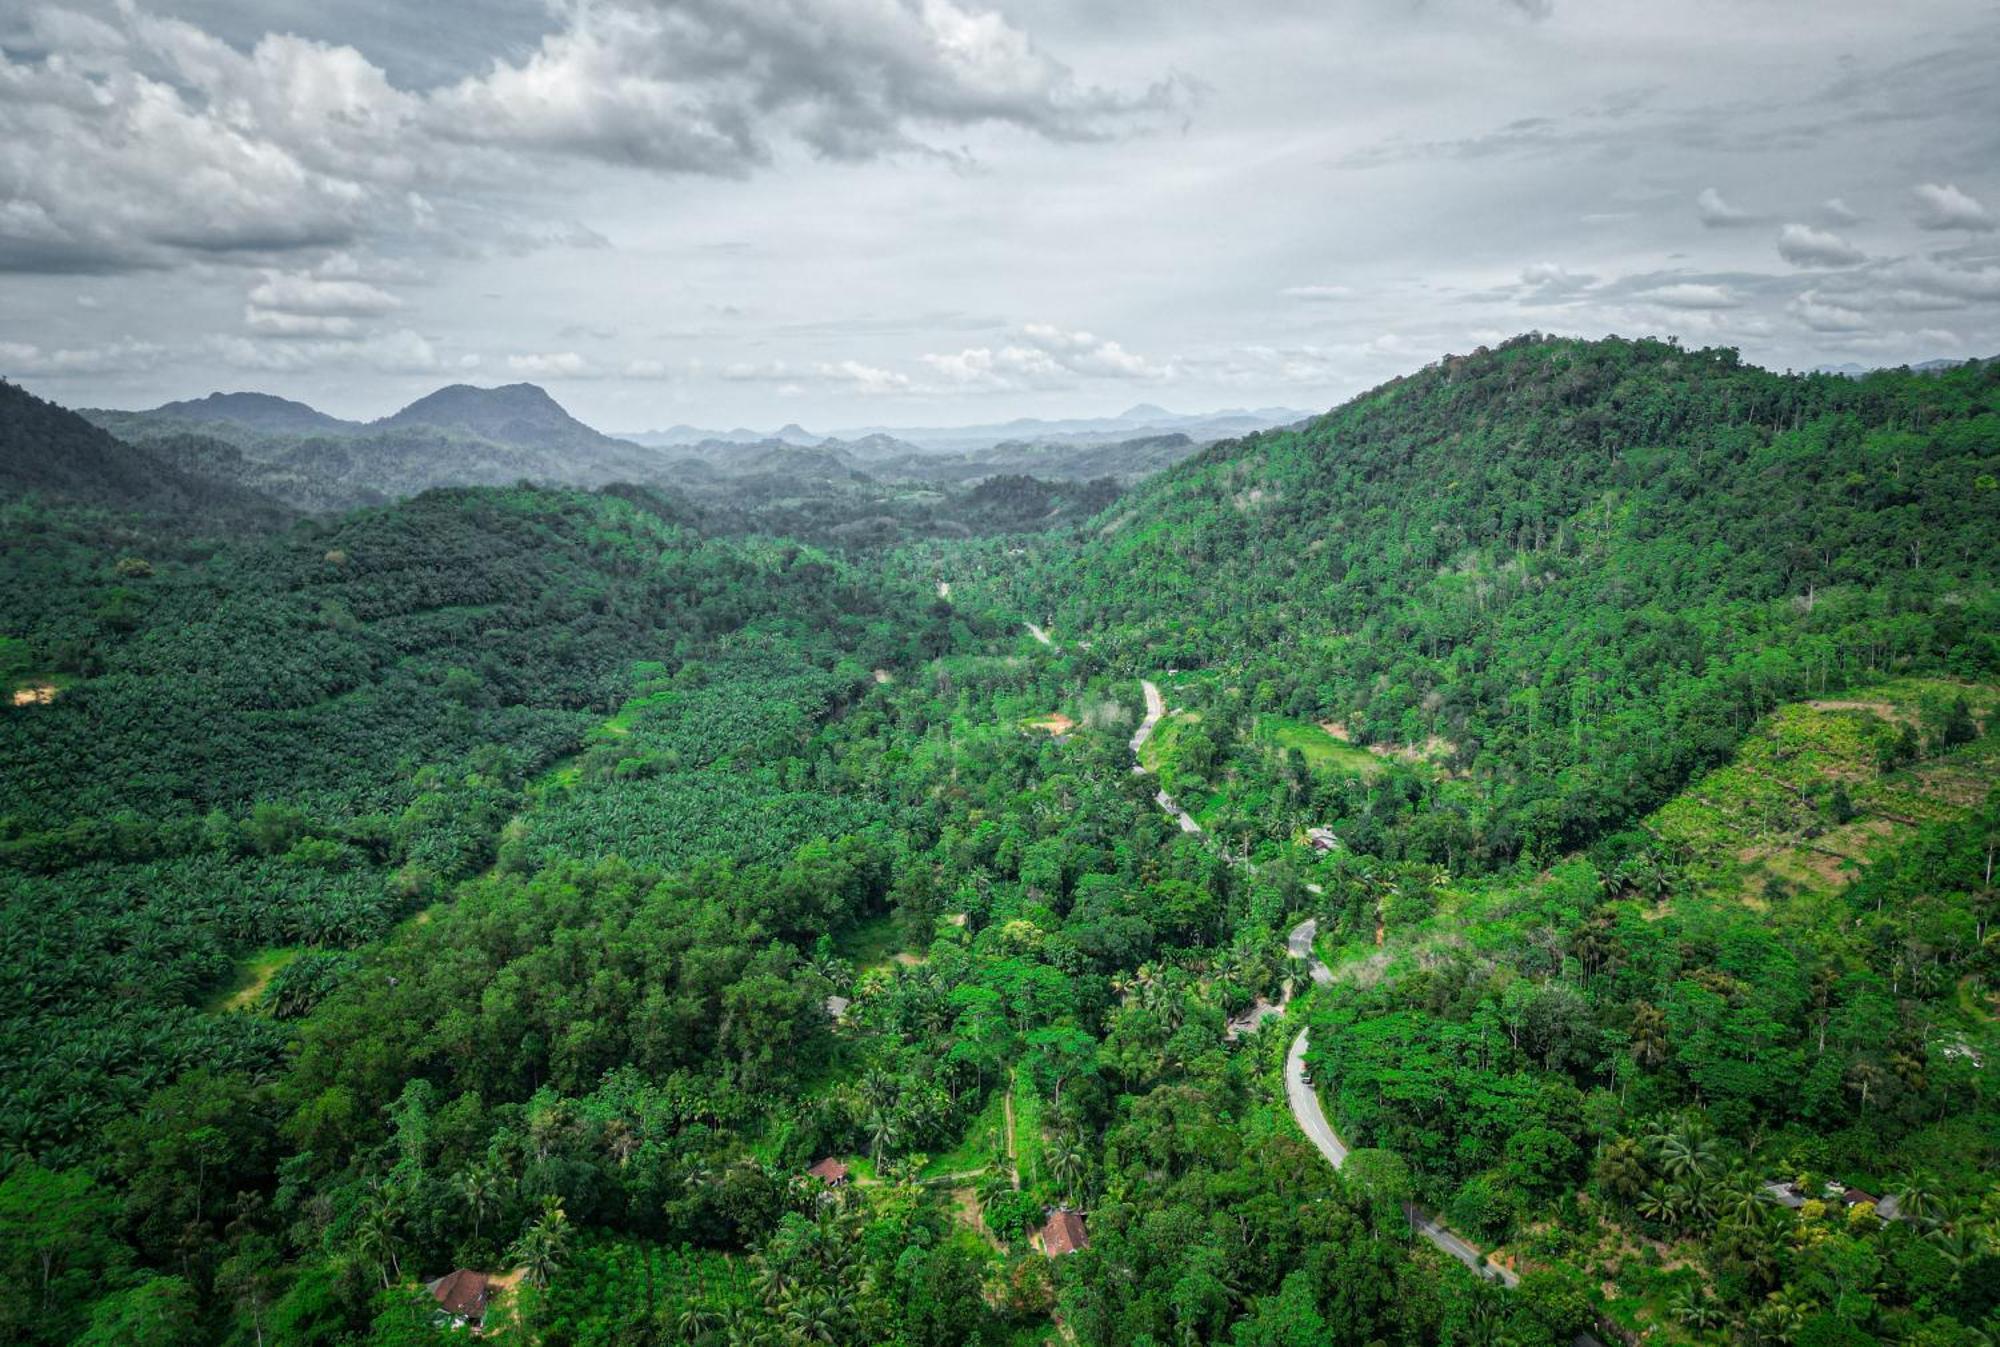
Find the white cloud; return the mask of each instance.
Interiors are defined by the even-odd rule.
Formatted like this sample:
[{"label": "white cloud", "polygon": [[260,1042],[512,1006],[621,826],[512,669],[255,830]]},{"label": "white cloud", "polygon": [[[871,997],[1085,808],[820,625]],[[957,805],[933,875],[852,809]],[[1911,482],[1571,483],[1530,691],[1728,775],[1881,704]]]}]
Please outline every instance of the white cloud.
[{"label": "white cloud", "polygon": [[1816,332],[1832,334],[1864,331],[1871,326],[1871,320],[1862,312],[1837,302],[1823,298],[1818,292],[1808,291],[1797,297],[1790,306],[1791,313],[1802,323]]},{"label": "white cloud", "polygon": [[326,278],[305,273],[266,271],[262,280],[249,292],[248,303],[258,308],[301,314],[353,317],[381,316],[401,307],[401,301],[393,294],[362,280],[342,278]]},{"label": "white cloud", "polygon": [[1131,96],[1078,84],[1069,70],[998,13],[968,9],[951,0],[893,3],[877,0],[694,0],[660,4],[627,0],[561,3],[563,26],[519,64],[496,63],[488,72],[438,91],[427,107],[428,125],[445,138],[586,157],[670,172],[740,175],[771,160],[773,140],[794,137],[825,158],[853,160],[929,147],[920,130],[1003,122],[1054,139],[1097,139],[1184,104],[1187,89],[1171,80]]},{"label": "white cloud", "polygon": [[356,320],[348,316],[289,312],[251,306],[246,308],[244,316],[246,329],[261,335],[282,338],[313,337],[348,337],[362,330]]},{"label": "white cloud", "polygon": [[1102,339],[1090,332],[1066,330],[1049,324],[1028,324],[1018,331],[1016,340],[999,347],[969,347],[955,353],[929,353],[920,358],[936,375],[952,385],[995,388],[1057,387],[1088,378],[1154,380],[1166,378],[1172,369],[1127,350],[1115,340]]},{"label": "white cloud", "polygon": [[1703,225],[1710,228],[1722,228],[1749,225],[1757,222],[1757,216],[1728,202],[1714,186],[1703,189],[1696,198],[1697,213]]},{"label": "white cloud", "polygon": [[1784,225],[1778,237],[1777,250],[1783,258],[1794,265],[1809,267],[1845,267],[1857,265],[1867,259],[1863,251],[1838,235],[1797,222]]},{"label": "white cloud", "polygon": [[1937,184],[1925,183],[1912,190],[1919,203],[1915,222],[1924,230],[1947,230],[1990,231],[1996,228],[1996,221],[1981,202],[1961,190],[1954,184]]},{"label": "white cloud", "polygon": [[757,362],[735,362],[721,367],[717,372],[722,379],[732,382],[779,384],[781,393],[788,387],[794,395],[809,384],[842,386],[851,391],[874,395],[915,390],[916,385],[906,375],[851,359],[796,364],[780,360]]},{"label": "white cloud", "polygon": [[513,355],[507,357],[507,364],[511,372],[533,378],[582,377],[592,372],[589,363],[582,355],[572,351]]},{"label": "white cloud", "polygon": [[1353,292],[1349,286],[1331,284],[1307,284],[1288,287],[1280,292],[1284,297],[1311,302],[1330,302],[1342,300],[1352,297]]},{"label": "white cloud", "polygon": [[[941,153],[930,134],[1002,123],[1054,141],[1102,138],[1150,125],[1187,105],[1188,85],[1173,78],[1129,95],[1085,84],[1001,15],[934,0],[554,0],[559,27],[523,58],[424,93],[402,89],[356,48],[269,32],[244,51],[183,20],[154,16],[123,0],[108,23],[43,9],[39,45],[0,49],[0,270],[92,272],[176,265],[193,257],[338,247],[393,226],[440,228],[439,207],[480,213],[479,196],[531,155],[578,157],[666,172],[740,176],[773,160],[776,146],[796,141],[826,159],[856,160],[903,152]],[[505,246],[604,247],[604,236],[576,221],[536,228],[498,221],[489,231]]]},{"label": "white cloud", "polygon": [[1708,283],[1683,282],[1644,290],[1635,295],[1635,299],[1680,310],[1712,310],[1736,308],[1742,304],[1741,298],[1726,286]]},{"label": "white cloud", "polygon": [[207,348],[220,361],[239,370],[270,372],[296,372],[335,367],[364,369],[383,374],[432,374],[448,369],[467,369],[478,365],[477,357],[462,356],[454,361],[446,361],[427,338],[407,328],[360,339],[305,340],[281,343],[260,342],[237,336],[219,336],[208,339]]},{"label": "white cloud", "polygon": [[1970,301],[2000,300],[2000,266],[1956,267],[1932,257],[1916,257],[1900,260],[1881,273],[1888,282],[1934,294]]},{"label": "white cloud", "polygon": [[1544,262],[1529,265],[1522,270],[1519,277],[1520,287],[1515,297],[1525,303],[1558,303],[1575,297],[1592,288],[1597,278],[1590,274],[1573,272],[1556,263]]},{"label": "white cloud", "polygon": [[15,377],[27,375],[50,377],[117,374],[147,369],[159,363],[165,352],[159,345],[128,338],[96,346],[48,349],[33,343],[0,341],[0,375]]},{"label": "white cloud", "polygon": [[909,391],[913,382],[905,375],[850,359],[817,365],[814,372],[823,380],[850,385],[856,391],[865,395],[877,395]]},{"label": "white cloud", "polygon": [[1839,196],[1826,199],[1821,205],[1820,212],[1823,218],[1836,225],[1851,225],[1859,222],[1860,216]]}]

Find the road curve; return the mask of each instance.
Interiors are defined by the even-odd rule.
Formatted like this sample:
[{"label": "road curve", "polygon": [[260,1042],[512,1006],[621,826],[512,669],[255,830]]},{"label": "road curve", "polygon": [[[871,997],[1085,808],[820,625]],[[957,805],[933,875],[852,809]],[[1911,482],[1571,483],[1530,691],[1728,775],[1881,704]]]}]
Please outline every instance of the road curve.
[{"label": "road curve", "polygon": [[[1306,1081],[1305,1058],[1308,1046],[1308,1031],[1302,1028],[1291,1043],[1284,1065],[1284,1087],[1289,1109],[1300,1129],[1335,1170],[1343,1167],[1350,1151],[1330,1123],[1313,1087]],[[1489,1263],[1477,1247],[1415,1205],[1406,1203],[1403,1209],[1413,1231],[1476,1274],[1510,1289],[1518,1285],[1519,1276],[1507,1267]],[[1287,954],[1306,963],[1312,982],[1324,987],[1335,982],[1332,972],[1316,955],[1317,918],[1310,918],[1295,925],[1287,934]],[[1134,774],[1146,773],[1138,755],[1166,713],[1164,698],[1153,680],[1141,680],[1147,712],[1130,741]],[[1178,820],[1184,832],[1200,836],[1203,829],[1162,790],[1155,794],[1155,803]],[[1573,1347],[1605,1347],[1601,1341],[1587,1332],[1578,1332],[1573,1339]],[[1050,643],[1045,633],[1033,624],[1026,624],[1039,640]],[[1304,888],[1315,895],[1324,892],[1319,884],[1307,882]],[[1247,859],[1229,863],[1249,866]]]},{"label": "road curve", "polygon": [[[1305,1079],[1305,1056],[1308,1045],[1308,1030],[1301,1029],[1288,1051],[1284,1072],[1285,1091],[1290,1110],[1300,1129],[1335,1169],[1343,1168],[1350,1150],[1333,1129],[1313,1088]],[[1511,1288],[1518,1284],[1518,1276],[1509,1269],[1487,1262],[1478,1248],[1412,1204],[1405,1204],[1405,1214],[1415,1232],[1432,1244],[1479,1275]],[[1295,942],[1301,930],[1313,923],[1304,923],[1293,932]],[[1313,961],[1315,977],[1324,967]]]},{"label": "road curve", "polygon": [[[1317,919],[1313,918],[1300,923],[1289,931],[1287,942],[1287,952],[1291,958],[1306,961],[1312,981],[1321,986],[1332,985],[1334,979],[1330,969],[1317,958],[1314,947],[1317,931]],[[1315,893],[1319,890],[1309,885]]]},{"label": "road curve", "polygon": [[1139,753],[1165,714],[1165,702],[1158,686],[1152,680],[1141,680],[1146,710],[1143,718],[1129,745],[1134,758],[1132,769],[1135,774],[1143,774],[1145,769],[1138,760]]}]

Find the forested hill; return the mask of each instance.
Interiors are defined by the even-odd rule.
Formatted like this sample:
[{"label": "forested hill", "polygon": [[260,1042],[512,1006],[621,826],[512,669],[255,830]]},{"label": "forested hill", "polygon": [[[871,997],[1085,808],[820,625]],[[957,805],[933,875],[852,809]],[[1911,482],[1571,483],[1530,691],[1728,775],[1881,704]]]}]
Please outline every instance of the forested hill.
[{"label": "forested hill", "polygon": [[418,425],[478,437],[498,443],[571,450],[608,449],[631,455],[636,446],[603,434],[575,419],[541,388],[525,382],[488,389],[459,384],[439,389],[372,425],[377,431]]},{"label": "forested hill", "polygon": [[1059,631],[1094,632],[1099,657],[1150,668],[1216,666],[1234,672],[1250,709],[1337,721],[1356,741],[1425,752],[1479,787],[1461,809],[1433,812],[1418,851],[1507,855],[1534,843],[1571,845],[1651,805],[1727,750],[1751,719],[1787,697],[1887,670],[1985,671],[1995,667],[1996,477],[2000,477],[2000,362],[1926,375],[1783,376],[1741,364],[1733,350],[1689,350],[1655,340],[1582,342],[1528,336],[1387,384],[1304,426],[1219,444],[1141,487],[1090,526],[1080,547],[1044,550],[1045,564],[1014,578],[1016,600],[1047,612]]},{"label": "forested hill", "polygon": [[105,432],[71,411],[40,399],[12,384],[0,380],[0,503],[28,496],[186,520],[209,526],[269,526],[283,521],[292,513],[277,501],[245,488],[186,472]]}]

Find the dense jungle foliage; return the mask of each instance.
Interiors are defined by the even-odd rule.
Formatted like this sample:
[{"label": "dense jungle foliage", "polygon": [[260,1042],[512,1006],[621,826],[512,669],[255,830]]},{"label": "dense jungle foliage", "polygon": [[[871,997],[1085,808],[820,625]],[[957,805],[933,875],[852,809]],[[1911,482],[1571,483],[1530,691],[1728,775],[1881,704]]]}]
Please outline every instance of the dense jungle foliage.
[{"label": "dense jungle foliage", "polygon": [[[1233,1344],[1680,1342],[1987,1345],[2000,1337],[2000,1114],[1991,1084],[2000,990],[1993,484],[2000,467],[2000,373],[1788,379],[1661,343],[1523,341],[1402,379],[1301,429],[1218,446],[1119,499],[1078,530],[841,553],[735,526],[652,488],[454,487],[355,512],[257,522],[185,501],[16,490],[0,513],[0,1342],[31,1344],[412,1344],[455,1340],[430,1282],[460,1268],[490,1274],[485,1333],[540,1344]],[[1309,1027],[1304,1092],[1355,1150],[1336,1170],[1301,1130],[1286,1054]],[[1004,481],[986,494],[997,527],[1050,504],[1038,483]],[[1053,1257],[1039,1232],[1057,1210],[1080,1213],[1087,1248]],[[1444,1221],[1509,1285],[1474,1275],[1423,1233]],[[1162,684],[1166,712],[1141,746],[1142,678]],[[1286,947],[1293,932],[1330,970],[1316,982]]]},{"label": "dense jungle foliage", "polygon": [[1740,364],[1733,350],[1692,351],[1658,341],[1520,339],[1494,351],[1451,359],[1361,397],[1302,428],[1214,446],[1121,501],[1078,549],[1049,542],[1027,567],[997,559],[1009,596],[1062,632],[1089,633],[1105,667],[1227,668],[1248,712],[1340,723],[1349,738],[1436,760],[1464,789],[1428,789],[1410,804],[1360,797],[1320,803],[1368,849],[1459,866],[1557,854],[1653,809],[1693,774],[1720,761],[1751,722],[1780,703],[1887,671],[1934,670],[1976,678],[2000,666],[1994,574],[2000,557],[2000,361],[1929,375],[1783,376]]}]

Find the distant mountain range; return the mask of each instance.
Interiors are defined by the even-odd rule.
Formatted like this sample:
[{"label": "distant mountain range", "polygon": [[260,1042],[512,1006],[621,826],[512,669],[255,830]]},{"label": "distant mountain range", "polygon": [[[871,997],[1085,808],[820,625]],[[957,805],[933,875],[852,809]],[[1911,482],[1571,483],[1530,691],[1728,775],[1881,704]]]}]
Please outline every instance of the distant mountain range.
[{"label": "distant mountain range", "polygon": [[1865,366],[1855,362],[1845,362],[1837,364],[1823,364],[1815,367],[1812,373],[1831,374],[1855,378],[1882,371],[1905,368],[1915,373],[1939,373],[1971,364],[1983,363],[1979,358],[1936,358],[1904,366]]},{"label": "distant mountain range", "polygon": [[572,416],[541,387],[522,383],[493,388],[449,385],[373,422],[346,420],[293,400],[256,392],[221,392],[138,411],[100,409],[71,413],[11,388],[0,440],[6,459],[0,497],[31,495],[205,519],[271,520],[385,503],[437,487],[536,483],[594,488],[616,483],[666,489],[750,527],[780,511],[795,533],[836,515],[865,533],[884,512],[934,528],[1046,527],[1054,520],[1082,517],[1137,481],[1189,457],[1215,439],[1303,419],[1302,413],[1280,408],[1183,416],[1146,404],[1115,417],[892,431],[876,428],[820,437],[793,423],[767,435],[746,430],[712,433],[681,427],[633,440],[606,435]]},{"label": "distant mountain range", "polygon": [[31,496],[165,517],[199,517],[211,523],[260,527],[275,526],[295,516],[280,501],[230,479],[188,469],[183,463],[122,441],[69,410],[42,400],[11,383],[0,381],[0,500]]},{"label": "distant mountain range", "polygon": [[886,436],[917,449],[931,451],[962,451],[1009,443],[1109,443],[1168,433],[1184,434],[1198,445],[1304,420],[1314,413],[1288,408],[1228,409],[1211,413],[1177,414],[1152,404],[1139,404],[1114,417],[1057,419],[1022,418],[1007,422],[950,427],[863,426],[816,435],[793,423],[769,433],[739,428],[720,432],[681,424],[665,430],[632,432],[621,437],[635,443],[663,448],[708,444],[753,443],[774,440],[815,446],[828,440],[846,442]]}]

